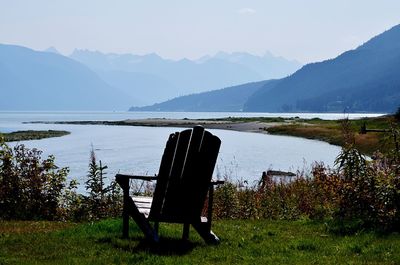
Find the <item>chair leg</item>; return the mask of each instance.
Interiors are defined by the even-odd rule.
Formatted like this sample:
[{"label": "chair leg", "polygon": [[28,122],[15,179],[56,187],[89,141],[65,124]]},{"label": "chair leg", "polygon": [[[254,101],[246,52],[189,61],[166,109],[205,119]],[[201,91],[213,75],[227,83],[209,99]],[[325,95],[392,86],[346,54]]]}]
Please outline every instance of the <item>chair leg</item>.
[{"label": "chair leg", "polygon": [[127,207],[124,203],[123,208],[123,213],[122,217],[123,221],[123,238],[129,238],[129,216]]},{"label": "chair leg", "polygon": [[158,222],[157,225],[157,229],[153,230],[149,222],[145,216],[141,213],[139,211],[131,197],[129,195],[129,179],[117,174],[116,176],[116,180],[123,190],[123,238],[129,238],[129,214],[133,218],[139,227],[145,235],[147,239],[153,242],[159,242],[158,233]]},{"label": "chair leg", "polygon": [[184,223],[183,228],[182,240],[186,240],[185,241],[189,239],[189,236],[190,224],[186,223]]},{"label": "chair leg", "polygon": [[209,229],[209,224],[207,223],[198,222],[196,223],[192,223],[193,228],[194,228],[205,241],[208,244],[218,244],[220,243],[220,239]]},{"label": "chair leg", "polygon": [[145,235],[147,239],[153,242],[158,242],[159,240],[158,235],[152,228],[149,222],[142,213],[141,214],[132,199],[131,197],[127,202],[127,210],[142,231]]},{"label": "chair leg", "polygon": [[123,211],[122,215],[123,223],[123,238],[128,238],[129,236],[129,211],[128,206],[130,198],[129,193],[129,179],[125,178],[121,178],[117,174],[116,179],[117,182],[123,190]]},{"label": "chair leg", "polygon": [[157,235],[159,234],[159,222],[154,222],[154,230]]}]

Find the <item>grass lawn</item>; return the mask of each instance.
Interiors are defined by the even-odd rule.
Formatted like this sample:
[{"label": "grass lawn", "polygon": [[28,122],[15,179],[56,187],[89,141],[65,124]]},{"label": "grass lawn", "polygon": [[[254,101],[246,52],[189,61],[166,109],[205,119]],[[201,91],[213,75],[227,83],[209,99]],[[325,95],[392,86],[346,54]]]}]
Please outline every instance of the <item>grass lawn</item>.
[{"label": "grass lawn", "polygon": [[182,229],[180,225],[171,225],[161,224],[160,231],[163,240],[156,246],[150,246],[143,241],[143,237],[134,224],[131,225],[130,240],[121,239],[121,220],[106,220],[90,224],[69,224],[54,222],[0,222],[0,264],[254,264],[400,264],[400,234],[382,235],[371,232],[364,232],[350,236],[339,236],[327,232],[325,223],[306,221],[279,221],[253,220],[237,221],[227,220],[214,222],[213,229],[221,239],[221,244],[217,246],[211,246],[205,245],[195,232],[191,230],[190,243],[184,243],[179,240]]}]

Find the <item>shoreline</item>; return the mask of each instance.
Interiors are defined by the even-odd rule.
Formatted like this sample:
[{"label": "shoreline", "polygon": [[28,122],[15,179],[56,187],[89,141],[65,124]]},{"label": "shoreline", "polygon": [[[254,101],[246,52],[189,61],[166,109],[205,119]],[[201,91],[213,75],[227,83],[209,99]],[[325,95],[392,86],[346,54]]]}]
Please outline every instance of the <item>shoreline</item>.
[{"label": "shoreline", "polygon": [[81,125],[97,125],[120,126],[133,126],[156,127],[171,127],[192,128],[193,126],[200,125],[207,129],[212,129],[231,130],[241,132],[248,132],[269,134],[267,129],[272,127],[286,124],[290,124],[290,122],[274,122],[252,121],[245,122],[243,121],[232,121],[221,119],[217,120],[201,119],[179,119],[151,118],[149,119],[132,119],[117,121],[58,121],[52,122],[38,121],[30,122],[28,123],[49,124],[58,124]]},{"label": "shoreline", "polygon": [[[336,146],[343,146],[344,142],[343,131],[343,120],[326,120],[318,118],[309,119],[305,119],[297,117],[288,118],[278,117],[224,117],[226,118],[202,119],[190,119],[186,118],[180,119],[155,118],[137,119],[130,119],[115,121],[95,121],[91,120],[81,121],[33,121],[27,123],[54,124],[87,125],[134,126],[157,127],[167,127],[190,128],[196,125],[200,125],[207,129],[217,129],[244,132],[259,133],[273,135],[281,135],[321,141]],[[354,135],[355,145],[364,155],[371,155],[377,150],[385,151],[385,147],[380,144],[385,134],[375,132],[389,130],[389,124],[394,121],[394,116],[383,116],[348,120],[350,130]],[[369,130],[368,134],[361,132],[361,128],[366,128]]]}]

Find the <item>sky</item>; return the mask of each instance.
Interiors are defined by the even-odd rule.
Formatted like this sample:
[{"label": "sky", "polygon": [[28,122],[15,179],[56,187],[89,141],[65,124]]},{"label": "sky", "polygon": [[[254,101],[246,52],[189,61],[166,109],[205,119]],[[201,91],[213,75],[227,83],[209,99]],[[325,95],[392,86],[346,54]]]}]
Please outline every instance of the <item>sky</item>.
[{"label": "sky", "polygon": [[276,55],[306,63],[319,61],[335,57],[344,51],[355,48],[376,35],[400,23],[400,0],[394,0],[224,0],[180,1],[174,0],[113,0],[0,0],[0,43],[25,46],[37,50],[43,50],[52,46],[67,56],[76,48],[81,49],[98,50],[103,52],[145,54],[154,52],[165,58],[176,59],[188,58],[195,59],[207,54],[212,55],[219,51],[232,52],[238,51],[261,55],[268,51]]}]

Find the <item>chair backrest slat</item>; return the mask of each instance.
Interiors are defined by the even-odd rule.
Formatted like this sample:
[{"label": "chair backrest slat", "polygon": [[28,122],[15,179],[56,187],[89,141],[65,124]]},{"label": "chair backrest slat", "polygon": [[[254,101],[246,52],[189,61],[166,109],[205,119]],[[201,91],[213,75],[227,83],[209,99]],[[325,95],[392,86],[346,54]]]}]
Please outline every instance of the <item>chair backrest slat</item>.
[{"label": "chair backrest slat", "polygon": [[162,206],[166,191],[167,186],[169,182],[170,175],[172,164],[174,159],[175,151],[179,135],[179,133],[175,133],[170,135],[165,148],[161,161],[160,166],[159,173],[157,177],[157,182],[154,193],[153,198],[152,206],[151,207],[150,218],[155,219],[159,219]]}]

